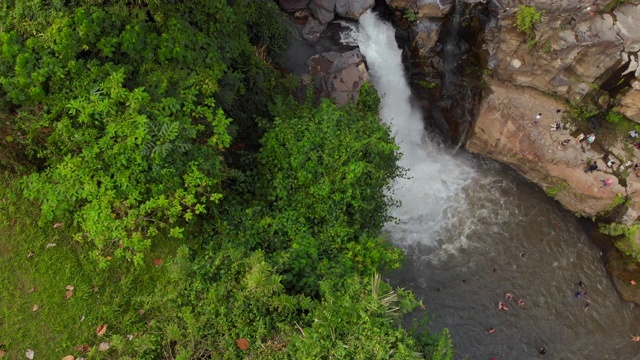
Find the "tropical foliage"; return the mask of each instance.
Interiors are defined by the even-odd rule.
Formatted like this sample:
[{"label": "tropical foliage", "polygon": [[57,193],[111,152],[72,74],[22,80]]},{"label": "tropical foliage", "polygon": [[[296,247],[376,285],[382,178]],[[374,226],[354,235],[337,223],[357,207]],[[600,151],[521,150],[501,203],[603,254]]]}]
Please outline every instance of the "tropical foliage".
[{"label": "tropical foliage", "polygon": [[[273,1],[224,0],[74,0],[66,1],[8,0],[0,4],[0,167],[3,171],[0,212],[0,268],[5,275],[0,284],[0,350],[18,358],[27,350],[57,358],[67,355],[122,359],[267,358],[452,358],[449,334],[407,333],[396,317],[420,306],[411,293],[385,284],[376,274],[399,266],[403,255],[380,236],[389,206],[388,185],[403,171],[396,165],[399,153],[388,130],[377,119],[379,101],[372,86],[363,87],[359,103],[340,108],[327,101],[293,97],[300,93],[296,79],[277,70],[287,49],[289,29]],[[39,331],[44,323],[55,331]]]}]

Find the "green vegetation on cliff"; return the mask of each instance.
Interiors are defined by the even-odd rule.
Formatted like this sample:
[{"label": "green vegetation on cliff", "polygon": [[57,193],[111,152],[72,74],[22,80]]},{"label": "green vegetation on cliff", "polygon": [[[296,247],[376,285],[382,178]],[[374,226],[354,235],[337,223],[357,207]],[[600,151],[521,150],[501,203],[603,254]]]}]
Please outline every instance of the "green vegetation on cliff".
[{"label": "green vegetation on cliff", "polygon": [[403,256],[379,235],[392,201],[385,192],[393,179],[403,173],[397,164],[399,154],[388,129],[378,122],[378,98],[370,86],[363,87],[359,103],[340,108],[327,101],[295,100],[296,80],[275,70],[285,53],[288,33],[278,9],[272,1],[235,0],[153,1],[111,0],[37,1],[7,0],[0,5],[0,163],[2,187],[0,191],[0,349],[14,359],[33,349],[35,356],[136,359],[247,358],[453,358],[450,334],[409,333],[400,326],[399,316],[421,306],[411,293],[381,282],[378,272],[399,267]]},{"label": "green vegetation on cliff", "polygon": [[533,47],[536,43],[534,29],[535,24],[539,21],[543,13],[538,11],[534,6],[524,5],[520,5],[517,10],[515,16],[516,18],[514,24],[516,28],[524,33],[527,37],[527,41],[529,48]]}]

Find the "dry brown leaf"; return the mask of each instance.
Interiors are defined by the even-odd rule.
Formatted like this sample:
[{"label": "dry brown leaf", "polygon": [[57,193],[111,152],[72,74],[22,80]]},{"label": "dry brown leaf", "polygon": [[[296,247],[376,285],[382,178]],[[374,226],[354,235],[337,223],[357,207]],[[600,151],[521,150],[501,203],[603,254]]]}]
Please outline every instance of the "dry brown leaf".
[{"label": "dry brown leaf", "polygon": [[73,295],[73,290],[66,290],[65,295],[65,300],[69,300]]},{"label": "dry brown leaf", "polygon": [[34,304],[32,310],[34,312],[36,312],[39,308],[40,307],[36,304]]},{"label": "dry brown leaf", "polygon": [[162,265],[163,264],[163,260],[160,258],[155,258],[154,261],[154,265],[157,267]]},{"label": "dry brown leaf", "polygon": [[38,286],[35,286],[28,291],[30,293],[36,292],[38,290]]},{"label": "dry brown leaf", "polygon": [[244,338],[240,338],[236,340],[236,344],[239,349],[243,350],[243,351],[248,349],[249,347],[249,343],[247,339]]},{"label": "dry brown leaf", "polygon": [[63,226],[64,224],[62,222],[58,222],[54,224],[53,227],[54,228],[59,228]]},{"label": "dry brown leaf", "polygon": [[5,353],[5,351],[4,350],[0,350],[0,358],[4,357]]},{"label": "dry brown leaf", "polygon": [[32,251],[30,251],[27,256],[27,258],[30,258],[34,256],[36,254]]},{"label": "dry brown leaf", "polygon": [[106,323],[101,325],[96,328],[96,334],[99,336],[103,335],[106,332],[107,328],[108,325]]},{"label": "dry brown leaf", "polygon": [[73,285],[67,285],[66,287],[66,291],[67,290],[73,291],[75,289]]},{"label": "dry brown leaf", "polygon": [[99,344],[98,351],[102,352],[107,351],[110,347],[110,343],[108,342],[103,342]]},{"label": "dry brown leaf", "polygon": [[98,292],[98,287],[95,285],[94,284],[92,288],[93,292]]},{"label": "dry brown leaf", "polygon": [[28,359],[33,360],[35,354],[34,350],[30,349],[27,349],[25,355]]},{"label": "dry brown leaf", "polygon": [[75,357],[72,355],[68,355],[64,357],[63,356],[62,360],[75,360]]},{"label": "dry brown leaf", "polygon": [[139,309],[138,313],[141,315],[143,315],[145,313],[144,309]]},{"label": "dry brown leaf", "polygon": [[82,354],[87,353],[90,349],[90,345],[86,344],[82,345],[81,343],[81,345],[77,345],[75,348],[75,350],[81,352]]}]

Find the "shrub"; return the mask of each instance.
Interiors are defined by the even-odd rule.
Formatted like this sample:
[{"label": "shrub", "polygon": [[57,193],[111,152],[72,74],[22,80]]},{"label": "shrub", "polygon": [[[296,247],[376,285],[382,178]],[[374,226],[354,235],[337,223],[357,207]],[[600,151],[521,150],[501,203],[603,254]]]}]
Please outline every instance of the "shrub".
[{"label": "shrub", "polygon": [[516,17],[515,24],[516,28],[526,34],[527,38],[530,40],[535,38],[534,27],[541,17],[544,12],[538,12],[534,6],[520,5],[516,12]]},{"label": "shrub", "polygon": [[624,115],[616,111],[608,111],[606,115],[606,121],[611,123],[616,124],[623,120],[625,117]]}]

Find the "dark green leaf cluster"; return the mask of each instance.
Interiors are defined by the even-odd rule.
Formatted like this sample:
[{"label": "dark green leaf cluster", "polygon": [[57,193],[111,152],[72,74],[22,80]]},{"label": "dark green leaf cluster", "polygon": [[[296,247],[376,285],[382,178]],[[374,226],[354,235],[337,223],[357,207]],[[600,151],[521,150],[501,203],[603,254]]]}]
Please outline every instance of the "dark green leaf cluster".
[{"label": "dark green leaf cluster", "polygon": [[380,125],[374,113],[360,111],[351,106],[339,108],[325,100],[318,107],[300,106],[286,106],[277,111],[277,118],[262,140],[263,147],[259,155],[259,196],[266,199],[265,230],[272,234],[259,246],[281,252],[287,260],[285,283],[302,292],[315,292],[320,279],[337,270],[339,275],[355,270],[375,269],[377,265],[397,266],[398,255],[386,248],[386,242],[379,237],[382,225],[388,220],[387,212],[390,200],[385,192],[390,180],[399,175],[400,170],[397,165],[398,149],[386,128]]},{"label": "dark green leaf cluster", "polygon": [[[93,255],[104,263],[109,258],[121,256],[139,263],[143,251],[150,246],[149,239],[162,228],[181,238],[184,223],[205,212],[221,199],[223,190],[221,184],[228,174],[222,153],[231,143],[234,132],[228,113],[247,119],[252,107],[265,106],[270,96],[242,98],[243,93],[260,93],[276,86],[275,71],[255,56],[256,46],[266,47],[274,40],[273,54],[281,54],[286,30],[258,17],[261,6],[239,1],[234,6],[243,6],[249,11],[237,12],[224,1],[208,1],[135,3],[118,1],[88,7],[84,1],[72,6],[17,1],[5,3],[2,12],[6,17],[1,24],[0,45],[4,61],[0,63],[1,107],[15,115],[14,128],[25,151],[42,160],[44,170],[31,175],[23,182],[26,196],[42,203],[42,224],[72,219],[81,230],[76,240],[93,242],[97,248]],[[265,26],[271,28],[265,37],[254,36],[256,45],[251,42],[248,31],[261,31]],[[273,6],[264,5],[274,13]]]}]

